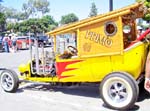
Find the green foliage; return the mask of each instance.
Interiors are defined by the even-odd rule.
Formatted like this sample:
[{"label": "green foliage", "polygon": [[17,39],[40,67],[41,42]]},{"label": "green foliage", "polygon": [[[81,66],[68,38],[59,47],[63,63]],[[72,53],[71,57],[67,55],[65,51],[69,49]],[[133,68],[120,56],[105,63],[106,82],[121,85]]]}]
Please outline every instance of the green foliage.
[{"label": "green foliage", "polygon": [[[150,0],[135,0],[138,2],[143,2],[146,7],[150,10]],[[147,11],[147,12],[143,18],[145,20],[150,21],[150,11]]]},{"label": "green foliage", "polygon": [[21,12],[18,12],[16,9],[12,8],[5,7],[1,5],[0,6],[0,12],[3,12],[5,14],[6,18],[12,19],[10,18],[12,18],[20,20],[22,20],[26,19],[25,14]]},{"label": "green foliage", "polygon": [[5,19],[6,19],[4,14],[2,13],[0,13],[0,24],[4,24],[5,23]]},{"label": "green foliage", "polygon": [[64,24],[66,24],[78,21],[79,19],[74,13],[70,13],[70,14],[65,15],[61,17],[61,21],[59,22],[63,25]]},{"label": "green foliage", "polygon": [[48,8],[50,3],[46,0],[28,0],[28,2],[23,4],[22,6],[22,10],[23,10],[26,16],[26,17],[30,17],[29,16],[34,14],[38,12],[41,12],[42,14],[43,15],[51,10]]},{"label": "green foliage", "polygon": [[14,29],[15,32],[19,32],[26,33],[30,31],[32,33],[40,33],[44,32],[42,31],[47,32],[57,27],[58,25],[57,21],[56,23],[55,20],[54,21],[53,17],[47,15],[40,19],[31,19],[24,21],[20,23],[15,24],[11,24],[7,25],[7,27],[10,31],[10,29]]},{"label": "green foliage", "polygon": [[136,2],[142,2],[146,0],[144,0],[136,0]]},{"label": "green foliage", "polygon": [[0,31],[4,31],[5,29],[5,27],[6,19],[4,14],[0,12]]},{"label": "green foliage", "polygon": [[8,23],[7,26],[7,30],[10,30],[14,28],[15,24],[13,23]]},{"label": "green foliage", "polygon": [[17,13],[16,9],[10,8],[5,7],[4,10],[4,12],[7,18],[15,18],[16,17],[16,13]]},{"label": "green foliage", "polygon": [[24,12],[23,11],[24,17],[25,19],[29,18],[30,14],[31,14],[31,10],[29,9],[27,4],[25,3],[23,3],[22,8],[22,9]]},{"label": "green foliage", "polygon": [[47,12],[49,12],[49,7],[48,9],[49,3],[47,0],[35,0],[33,5],[36,9],[37,11],[41,11],[42,13],[43,14]]},{"label": "green foliage", "polygon": [[150,21],[150,13],[146,14],[145,15],[143,18],[145,20]]},{"label": "green foliage", "polygon": [[91,9],[89,15],[89,17],[96,16],[98,12],[96,6],[94,2],[91,4]]}]

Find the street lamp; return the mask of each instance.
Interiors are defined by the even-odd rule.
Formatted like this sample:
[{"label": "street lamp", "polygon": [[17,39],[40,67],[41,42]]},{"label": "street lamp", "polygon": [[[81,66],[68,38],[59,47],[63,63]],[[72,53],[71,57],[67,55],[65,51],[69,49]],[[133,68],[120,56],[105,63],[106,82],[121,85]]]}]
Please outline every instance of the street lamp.
[{"label": "street lamp", "polygon": [[113,0],[109,0],[109,11],[112,11],[113,9]]}]

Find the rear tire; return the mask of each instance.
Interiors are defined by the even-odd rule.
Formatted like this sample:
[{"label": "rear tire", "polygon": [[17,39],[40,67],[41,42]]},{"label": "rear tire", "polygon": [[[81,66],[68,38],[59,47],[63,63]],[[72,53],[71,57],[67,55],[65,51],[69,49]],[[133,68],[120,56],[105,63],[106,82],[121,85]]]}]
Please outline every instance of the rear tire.
[{"label": "rear tire", "polygon": [[0,76],[0,83],[3,90],[7,92],[11,92],[12,94],[12,92],[16,92],[16,91],[19,86],[19,80],[17,75],[16,72],[12,71],[14,70],[7,69],[5,70],[3,70]]},{"label": "rear tire", "polygon": [[105,104],[110,108],[117,110],[124,110],[132,108],[134,104],[137,100],[139,93],[139,88],[137,83],[133,77],[127,73],[123,72],[114,72],[106,76],[103,80],[100,85],[100,91],[101,97]]}]

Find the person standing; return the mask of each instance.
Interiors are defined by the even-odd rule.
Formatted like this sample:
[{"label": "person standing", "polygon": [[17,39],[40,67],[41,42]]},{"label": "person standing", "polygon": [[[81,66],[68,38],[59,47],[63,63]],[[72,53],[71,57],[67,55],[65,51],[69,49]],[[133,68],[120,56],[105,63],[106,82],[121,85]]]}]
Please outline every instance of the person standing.
[{"label": "person standing", "polygon": [[149,93],[150,91],[150,51],[149,51],[146,62],[145,75],[145,81],[144,85],[145,91],[146,89]]},{"label": "person standing", "polygon": [[17,51],[16,42],[17,40],[15,35],[13,34],[11,38],[12,44],[12,52],[16,52]]},{"label": "person standing", "polygon": [[141,26],[137,26],[137,38],[139,38],[141,36],[143,29]]},{"label": "person standing", "polygon": [[6,33],[4,39],[3,37],[4,48],[5,52],[8,52],[9,54],[9,38],[7,34]]}]

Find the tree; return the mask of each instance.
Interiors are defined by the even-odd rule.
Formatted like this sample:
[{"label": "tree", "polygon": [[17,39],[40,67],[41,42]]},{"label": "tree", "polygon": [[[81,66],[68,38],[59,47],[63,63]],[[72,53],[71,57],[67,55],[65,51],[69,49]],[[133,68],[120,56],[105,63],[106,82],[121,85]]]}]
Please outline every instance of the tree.
[{"label": "tree", "polygon": [[14,27],[16,27],[15,23],[7,23],[7,26],[6,27],[8,31],[9,31],[13,30],[14,32]]},{"label": "tree", "polygon": [[94,2],[91,4],[91,9],[89,15],[89,17],[96,16],[98,12],[96,6]]},{"label": "tree", "polygon": [[39,12],[43,13],[41,14],[43,15],[51,10],[48,8],[50,3],[46,0],[28,0],[28,2],[27,3],[23,3],[22,8],[22,9],[24,12],[27,18],[28,17],[31,15],[32,15],[32,16],[37,14]]},{"label": "tree", "polygon": [[16,18],[17,14],[17,10],[13,8],[4,7],[4,10],[3,11],[7,19],[8,18]]},{"label": "tree", "polygon": [[22,9],[24,12],[25,19],[29,18],[29,17],[31,13],[30,9],[29,9],[27,4],[25,3],[23,3],[22,8]]},{"label": "tree", "polygon": [[72,13],[65,15],[61,17],[61,21],[59,22],[63,25],[64,24],[66,24],[78,21],[79,20],[77,16],[73,13]]},{"label": "tree", "polygon": [[35,7],[37,11],[42,12],[42,15],[48,12],[49,12],[50,9],[48,8],[49,4],[50,3],[46,0],[35,0],[34,3],[34,7]]},{"label": "tree", "polygon": [[23,20],[27,19],[27,17],[25,13],[19,12],[16,14],[16,19],[19,20]]},{"label": "tree", "polygon": [[29,16],[32,15],[32,17],[35,12],[34,1],[36,0],[28,0],[28,2],[26,6],[27,6],[27,11],[28,9]]},{"label": "tree", "polygon": [[53,17],[47,15],[47,16],[42,17],[41,19],[37,19],[33,18],[28,20],[26,20],[20,23],[13,24],[9,24],[7,27],[8,29],[12,29],[13,27],[14,31],[15,32],[19,32],[26,33],[30,31],[32,33],[34,33],[36,31],[38,33],[42,33],[44,30],[44,32],[48,32],[48,31],[52,30],[58,26],[58,23],[54,21],[56,20],[53,19]]},{"label": "tree", "polygon": [[150,21],[150,0],[135,0],[138,2],[143,2],[144,4],[148,9],[147,13],[144,15],[143,19],[147,21]]},{"label": "tree", "polygon": [[148,10],[143,19],[149,21],[150,21],[150,0],[145,0],[144,4],[148,9]]},{"label": "tree", "polygon": [[4,31],[5,29],[6,19],[4,14],[0,12],[0,32]]},{"label": "tree", "polygon": [[0,12],[4,12],[5,7],[0,4]]},{"label": "tree", "polygon": [[45,16],[41,19],[41,22],[45,27],[44,26],[45,32],[48,31],[55,29],[58,25],[58,23],[54,20],[52,16],[47,16],[49,15]]}]

